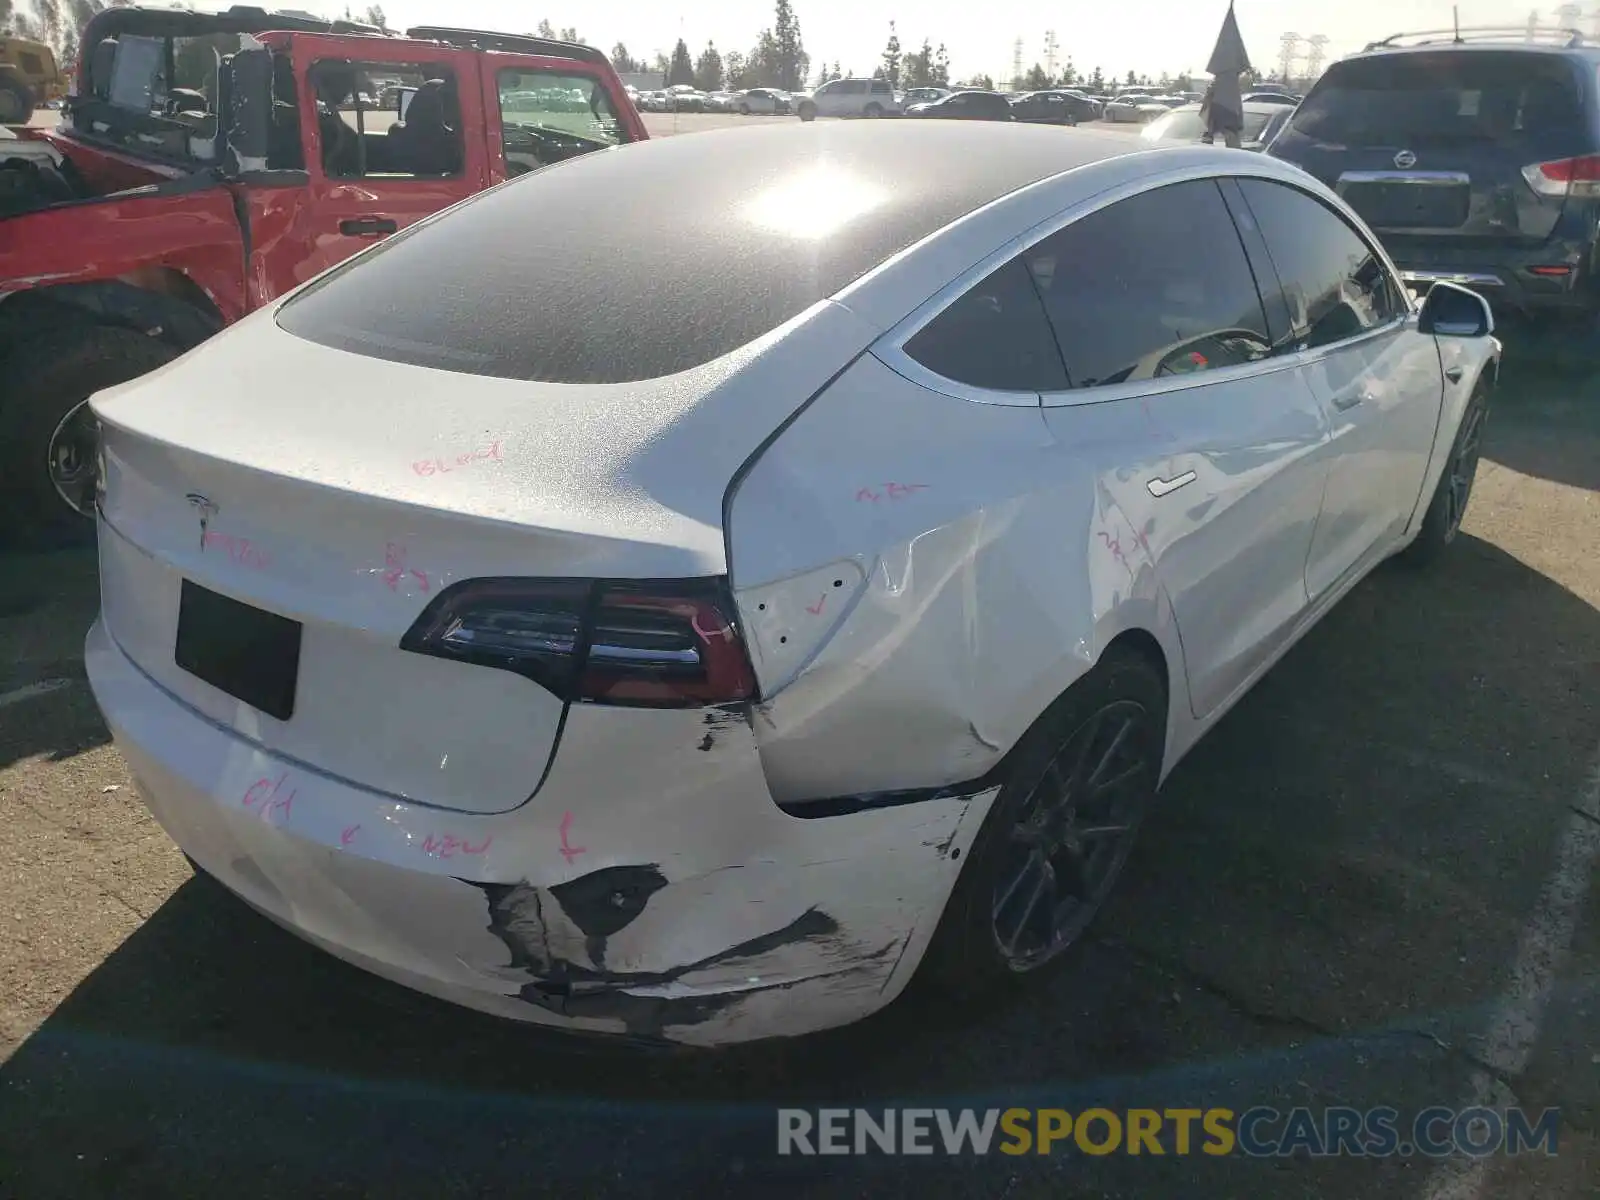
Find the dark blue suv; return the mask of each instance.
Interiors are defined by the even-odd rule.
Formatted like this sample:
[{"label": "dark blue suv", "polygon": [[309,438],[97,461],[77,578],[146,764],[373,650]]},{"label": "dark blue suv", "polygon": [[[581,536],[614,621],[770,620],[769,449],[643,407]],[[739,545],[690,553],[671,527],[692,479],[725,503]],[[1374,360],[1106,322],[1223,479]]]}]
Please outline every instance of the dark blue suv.
[{"label": "dark blue suv", "polygon": [[1441,278],[1473,287],[1499,306],[1528,314],[1558,312],[1591,315],[1600,305],[1600,51],[1571,31],[1550,31],[1531,41],[1526,30],[1462,30],[1430,35],[1396,35],[1328,68],[1266,152],[1296,164],[1338,191],[1380,236],[1410,286],[1420,293]]}]

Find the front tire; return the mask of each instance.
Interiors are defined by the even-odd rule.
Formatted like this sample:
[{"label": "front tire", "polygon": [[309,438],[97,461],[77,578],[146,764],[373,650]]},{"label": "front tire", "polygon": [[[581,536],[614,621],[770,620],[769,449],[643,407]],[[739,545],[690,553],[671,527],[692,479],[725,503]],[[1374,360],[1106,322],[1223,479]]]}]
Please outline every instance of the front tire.
[{"label": "front tire", "polygon": [[801,105],[798,112],[799,118],[802,122],[813,122],[816,118],[817,112],[814,105],[807,103]]},{"label": "front tire", "polygon": [[741,103],[738,110],[742,116],[750,116],[752,111],[748,103]]},{"label": "front tire", "polygon": [[919,971],[919,980],[944,995],[972,1001],[1025,985],[1064,957],[1092,922],[1124,867],[1138,828],[1155,795],[1165,747],[1167,689],[1160,670],[1141,654],[1114,650],[1049,708],[1011,753],[1000,792],[984,822]]},{"label": "front tire", "polygon": [[133,330],[119,327],[70,325],[16,346],[6,358],[7,399],[0,406],[0,427],[7,431],[0,443],[0,510],[6,534],[39,548],[83,542],[92,537],[98,430],[86,403],[92,394],[147,373],[179,356],[177,348]]},{"label": "front tire", "polygon": [[869,103],[864,110],[864,115],[870,119],[878,119],[882,117],[884,112],[881,106],[876,103]]},{"label": "front tire", "polygon": [[1481,378],[1467,403],[1445,467],[1416,537],[1401,555],[1402,560],[1413,566],[1423,566],[1433,562],[1456,538],[1469,503],[1481,451],[1482,437],[1489,410],[1489,384]]}]

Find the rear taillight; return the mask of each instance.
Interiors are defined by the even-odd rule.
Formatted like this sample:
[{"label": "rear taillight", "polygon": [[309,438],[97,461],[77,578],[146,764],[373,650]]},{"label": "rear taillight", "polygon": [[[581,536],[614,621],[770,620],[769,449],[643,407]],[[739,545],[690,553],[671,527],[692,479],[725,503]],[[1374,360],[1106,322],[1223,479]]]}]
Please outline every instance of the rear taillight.
[{"label": "rear taillight", "polygon": [[1523,168],[1523,175],[1534,191],[1547,196],[1600,197],[1600,155],[1590,155],[1529,165]]},{"label": "rear taillight", "polygon": [[401,640],[401,649],[516,672],[536,681],[564,700],[676,708],[754,699],[754,678],[724,579],[662,581],[594,581],[487,579],[466,581],[441,592]]}]

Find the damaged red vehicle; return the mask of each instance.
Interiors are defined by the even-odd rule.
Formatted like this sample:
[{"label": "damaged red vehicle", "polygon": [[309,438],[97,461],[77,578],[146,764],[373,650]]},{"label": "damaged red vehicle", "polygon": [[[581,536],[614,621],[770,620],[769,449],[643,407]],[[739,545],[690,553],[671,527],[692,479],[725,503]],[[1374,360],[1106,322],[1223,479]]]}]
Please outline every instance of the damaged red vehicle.
[{"label": "damaged red vehicle", "polygon": [[538,38],[441,27],[416,27],[397,37],[371,26],[237,7],[218,13],[129,7],[108,9],[90,20],[75,89],[57,129],[0,129],[0,525],[15,541],[46,542],[91,535],[97,473],[94,423],[85,402],[91,394],[158,368],[218,331],[390,234],[506,179],[573,156],[648,137],[607,56],[592,47]]}]

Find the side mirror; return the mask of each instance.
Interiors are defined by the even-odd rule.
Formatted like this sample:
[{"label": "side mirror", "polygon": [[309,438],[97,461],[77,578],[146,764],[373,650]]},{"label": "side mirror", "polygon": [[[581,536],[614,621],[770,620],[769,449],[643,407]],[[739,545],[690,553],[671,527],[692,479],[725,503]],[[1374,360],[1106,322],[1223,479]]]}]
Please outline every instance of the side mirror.
[{"label": "side mirror", "polygon": [[1423,301],[1419,312],[1418,327],[1420,332],[1437,336],[1475,338],[1493,334],[1495,324],[1489,304],[1481,295],[1467,288],[1448,282],[1436,282],[1430,289]]}]

